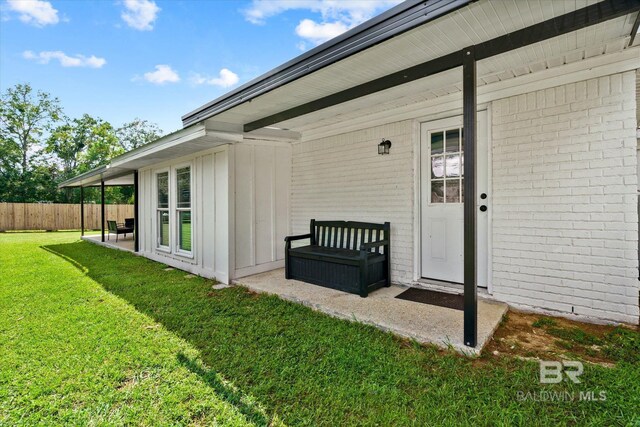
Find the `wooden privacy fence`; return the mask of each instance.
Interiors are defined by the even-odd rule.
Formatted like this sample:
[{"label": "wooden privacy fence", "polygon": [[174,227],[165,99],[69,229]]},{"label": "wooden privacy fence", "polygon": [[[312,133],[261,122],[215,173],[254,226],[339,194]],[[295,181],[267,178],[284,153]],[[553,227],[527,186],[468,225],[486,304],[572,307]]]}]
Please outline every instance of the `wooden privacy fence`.
[{"label": "wooden privacy fence", "polygon": [[[80,216],[80,204],[74,204],[16,203],[0,203],[0,231],[21,230],[53,230],[80,229],[81,225]],[[125,218],[134,218],[134,206],[127,204],[106,204],[105,209],[105,220],[115,220],[123,223]],[[100,229],[101,204],[84,204],[84,223],[85,229]]]}]

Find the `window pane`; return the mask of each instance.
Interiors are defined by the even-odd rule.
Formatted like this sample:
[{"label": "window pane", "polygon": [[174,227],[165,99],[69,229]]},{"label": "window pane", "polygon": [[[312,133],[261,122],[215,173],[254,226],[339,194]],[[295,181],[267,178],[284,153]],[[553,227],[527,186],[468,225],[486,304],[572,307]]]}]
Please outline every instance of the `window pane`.
[{"label": "window pane", "polygon": [[460,176],[461,169],[460,160],[460,154],[450,155],[446,156],[446,177],[455,177]]},{"label": "window pane", "polygon": [[443,147],[444,143],[443,138],[443,132],[439,132],[431,134],[431,155],[440,154],[443,152]]},{"label": "window pane", "polygon": [[179,249],[190,252],[191,250],[191,211],[179,211]]},{"label": "window pane", "polygon": [[450,152],[456,152],[460,151],[459,140],[459,133],[460,135],[459,129],[446,130],[446,144],[445,151]]},{"label": "window pane", "polygon": [[444,159],[441,155],[436,157],[432,157],[431,162],[432,160],[431,177],[432,178],[443,178],[444,174]]},{"label": "window pane", "polygon": [[176,173],[177,187],[177,208],[188,208],[191,206],[190,201],[190,166],[185,168],[177,169]]},{"label": "window pane", "polygon": [[169,246],[169,215],[168,211],[158,211],[159,238],[159,246]]},{"label": "window pane", "polygon": [[158,208],[168,208],[168,172],[165,172],[157,174],[157,200]]},{"label": "window pane", "polygon": [[442,181],[432,181],[431,184],[431,203],[443,203],[444,201],[444,182]]},{"label": "window pane", "polygon": [[454,179],[452,180],[446,180],[446,203],[455,203],[460,201],[460,183],[458,179]]}]

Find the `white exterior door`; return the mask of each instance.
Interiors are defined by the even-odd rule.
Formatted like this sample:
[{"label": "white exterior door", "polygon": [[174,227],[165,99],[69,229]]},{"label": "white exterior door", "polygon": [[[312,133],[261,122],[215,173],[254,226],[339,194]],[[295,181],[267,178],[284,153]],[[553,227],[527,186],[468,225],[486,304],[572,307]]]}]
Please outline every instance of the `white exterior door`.
[{"label": "white exterior door", "polygon": [[[421,124],[421,251],[422,255],[421,268],[421,277],[456,283],[463,283],[463,223],[464,181],[463,170],[464,154],[462,145],[463,127],[462,115]],[[488,131],[486,110],[478,113],[477,136],[477,181],[476,185],[477,203],[477,254],[478,286],[487,287],[487,251],[488,209],[480,210],[481,206],[488,207],[489,190],[488,185]]]}]

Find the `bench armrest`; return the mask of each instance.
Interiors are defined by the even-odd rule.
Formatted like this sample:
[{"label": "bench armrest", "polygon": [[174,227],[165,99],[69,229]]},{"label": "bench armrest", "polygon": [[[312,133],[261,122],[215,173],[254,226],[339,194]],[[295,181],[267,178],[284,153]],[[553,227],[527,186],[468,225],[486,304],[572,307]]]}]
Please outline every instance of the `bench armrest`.
[{"label": "bench armrest", "polygon": [[300,240],[304,239],[311,238],[311,234],[305,234],[303,235],[299,235],[289,236],[285,237],[285,242],[288,242],[296,240]]},{"label": "bench armrest", "polygon": [[365,243],[360,246],[360,250],[362,251],[366,251],[370,249],[375,248],[389,244],[389,239],[384,239],[382,240]]}]

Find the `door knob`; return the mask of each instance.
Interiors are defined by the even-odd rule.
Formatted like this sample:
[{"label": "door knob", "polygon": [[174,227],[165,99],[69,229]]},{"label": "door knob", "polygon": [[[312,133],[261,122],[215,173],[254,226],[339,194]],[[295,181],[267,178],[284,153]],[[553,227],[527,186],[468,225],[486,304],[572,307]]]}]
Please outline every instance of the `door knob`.
[{"label": "door knob", "polygon": [[485,205],[481,205],[479,209],[481,210],[479,211],[486,212],[487,210],[487,206]]},{"label": "door knob", "polygon": [[487,198],[487,194],[486,193],[482,193],[480,196],[481,199],[485,199]]}]

